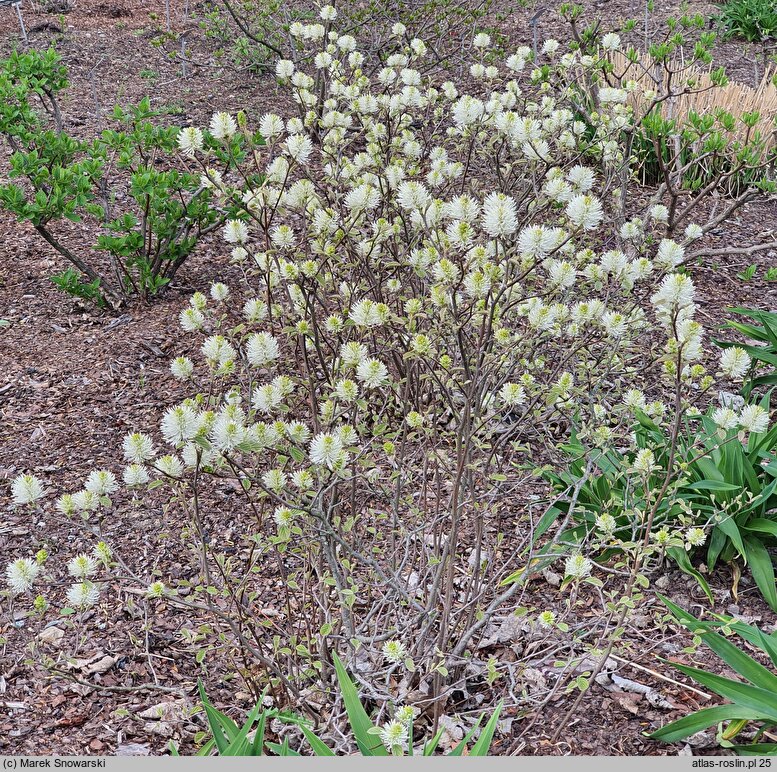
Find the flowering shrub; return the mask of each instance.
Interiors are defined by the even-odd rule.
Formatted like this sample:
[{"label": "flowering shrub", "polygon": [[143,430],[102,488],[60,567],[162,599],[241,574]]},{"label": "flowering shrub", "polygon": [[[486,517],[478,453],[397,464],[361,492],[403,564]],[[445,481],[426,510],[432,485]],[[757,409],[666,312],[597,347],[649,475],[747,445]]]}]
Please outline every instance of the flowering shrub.
[{"label": "flowering shrub", "polygon": [[[320,15],[321,24],[306,24],[314,15],[306,8],[293,8],[274,0],[257,3],[252,0],[221,0],[208,5],[201,26],[205,31],[206,36],[221,43],[220,55],[228,54],[236,66],[255,71],[271,71],[278,59],[304,60],[308,53],[306,43],[325,37],[336,18],[341,29],[358,30],[363,54],[372,62],[380,62],[386,55],[401,50],[401,46],[416,36],[424,38],[432,53],[425,63],[425,68],[443,65],[460,56],[463,48],[471,45],[473,34],[492,8],[492,0],[424,0],[418,2],[371,2],[342,5],[335,14]],[[394,24],[386,24],[387,19],[394,19]]]},{"label": "flowering shrub", "polygon": [[[174,166],[160,167],[157,162],[173,161],[178,129],[157,126],[151,121],[158,116],[147,98],[126,111],[118,107],[114,114],[122,129],[108,131],[91,143],[78,140],[64,133],[57,97],[67,86],[66,71],[55,51],[15,53],[0,66],[0,132],[12,150],[10,178],[22,181],[0,185],[0,203],[21,221],[28,221],[45,240],[75,267],[54,278],[58,286],[72,294],[115,306],[132,293],[148,298],[169,283],[196,245],[201,235],[220,223],[221,217],[210,205],[210,192],[200,186],[198,177]],[[110,267],[107,271],[96,260],[82,256],[81,247],[70,243],[52,227],[66,220],[78,221],[85,217],[101,220],[95,249],[107,253]],[[49,129],[34,105],[39,100],[54,116],[54,130]],[[131,205],[118,207],[113,186],[126,186]]]},{"label": "flowering shrub", "polygon": [[[632,201],[628,136],[634,120],[625,90],[602,86],[596,111],[580,114],[578,83],[600,79],[608,61],[546,40],[537,61],[522,47],[497,64],[486,33],[476,36],[467,86],[422,75],[428,47],[398,30],[398,51],[370,78],[355,39],[318,24],[296,25],[292,34],[316,45],[309,73],[282,59],[276,71],[300,110],[295,118],[266,113],[251,130],[246,117],[217,113],[206,130],[193,127],[179,132],[177,146],[226,221],[222,234],[244,276],[244,288],[213,283],[209,297],[195,292],[179,321],[198,343],[200,356],[173,359],[172,374],[189,384],[190,397],[165,411],[157,432],[131,432],[123,442],[122,499],[162,495],[190,519],[184,539],[194,539],[199,553],[199,582],[183,597],[172,583],[154,579],[146,595],[210,613],[225,636],[290,698],[302,703],[331,671],[332,654],[347,656],[371,701],[384,703],[414,693],[429,706],[472,669],[493,684],[500,665],[481,661],[476,646],[496,613],[513,609],[536,562],[539,532],[565,574],[562,588],[574,595],[583,582],[600,586],[588,543],[563,544],[566,520],[550,533],[557,511],[534,512],[521,495],[539,459],[556,459],[556,432],[573,430],[586,456],[584,479],[611,448],[630,444],[635,416],[644,414],[671,439],[662,477],[642,448],[632,471],[636,482],[656,471],[658,486],[670,489],[684,415],[713,383],[702,364],[703,328],[694,318],[694,284],[682,267],[687,247],[715,224],[690,222],[657,199]],[[60,497],[56,507],[65,516],[95,520],[119,483],[105,470],[91,475],[84,490]],[[643,544],[658,527],[656,497],[638,500],[625,516]],[[263,591],[257,576],[278,576],[278,616],[268,621],[254,603]],[[723,374],[739,378],[749,365],[746,353],[734,351],[723,363]],[[18,504],[37,506],[43,493],[30,481],[19,483]],[[243,501],[224,512],[213,492],[227,484]],[[227,556],[221,541],[227,522],[243,541]],[[563,627],[546,609],[533,622],[541,632]],[[150,580],[117,561],[111,570],[136,584]],[[631,589],[652,554],[635,549]],[[38,576],[25,562],[15,587],[29,589]],[[737,423],[759,433],[765,416],[739,416]],[[582,482],[565,494],[573,512]],[[327,6],[320,13],[329,26],[337,13]],[[619,47],[617,36],[608,36],[607,50]],[[74,600],[93,602],[86,588]]]}]

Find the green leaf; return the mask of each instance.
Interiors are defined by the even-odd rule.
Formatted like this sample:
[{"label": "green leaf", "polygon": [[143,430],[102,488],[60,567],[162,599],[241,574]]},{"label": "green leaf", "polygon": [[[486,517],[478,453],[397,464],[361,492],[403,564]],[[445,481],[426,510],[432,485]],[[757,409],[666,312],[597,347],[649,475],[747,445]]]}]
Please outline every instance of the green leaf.
[{"label": "green leaf", "polygon": [[777,588],[775,588],[775,576],[771,556],[762,542],[756,538],[748,536],[745,541],[747,561],[754,579],[765,600],[773,611],[777,611]]},{"label": "green leaf", "polygon": [[466,749],[467,745],[480,725],[483,715],[481,715],[475,724],[471,729],[457,745],[447,756],[462,756],[465,749]]},{"label": "green leaf", "polygon": [[753,518],[747,522],[746,529],[748,531],[753,531],[761,533],[765,533],[777,536],[777,521],[764,518]]},{"label": "green leaf", "polygon": [[729,538],[736,548],[739,554],[745,556],[745,548],[743,538],[735,521],[728,517],[724,517],[721,521],[717,523],[717,527]]},{"label": "green leaf", "polygon": [[[224,714],[215,709],[206,695],[202,681],[198,679],[198,689],[202,703],[206,713],[215,744],[220,754],[229,746],[230,741],[238,732],[237,726]],[[225,723],[225,718],[227,722],[231,722],[234,729],[234,734],[231,734],[229,739],[224,734],[223,728]]]},{"label": "green leaf", "polygon": [[777,695],[777,676],[754,659],[743,652],[727,638],[711,630],[711,625],[700,621],[674,604],[666,598],[659,596],[662,601],[685,627],[692,632],[702,627],[706,630],[701,635],[702,640],[710,648],[737,673],[745,678],[752,684],[772,691]]},{"label": "green leaf", "polygon": [[740,491],[742,486],[710,479],[705,479],[686,486],[688,489],[695,490],[728,491]]},{"label": "green leaf", "polygon": [[678,568],[686,574],[695,578],[707,597],[710,603],[714,603],[714,598],[707,582],[703,575],[692,566],[688,555],[684,548],[680,547],[671,547],[667,549],[667,555],[677,564]]},{"label": "green leaf", "polygon": [[376,746],[375,741],[369,731],[373,726],[359,698],[358,693],[345,668],[337,654],[333,652],[333,657],[338,681],[355,740],[362,754],[366,756],[385,756],[389,755],[382,742],[378,740]]},{"label": "green leaf", "polygon": [[[756,713],[756,717],[760,720],[777,722],[777,703],[772,692],[738,681],[720,676],[703,670],[672,662],[674,667],[725,698],[730,700],[750,713]],[[742,715],[737,718],[748,718],[748,715]]]},{"label": "green leaf", "polygon": [[[220,754],[224,756],[233,756],[262,755],[253,753],[255,744],[249,744],[247,740],[247,736],[254,724],[261,709],[264,719],[264,710],[262,710],[262,704],[263,700],[259,700],[248,715],[247,719],[238,733],[232,740],[227,748]],[[258,731],[255,739],[260,738],[259,751],[263,741],[264,727],[262,723],[261,738]]]},{"label": "green leaf", "polygon": [[490,747],[502,707],[503,701],[499,701],[493,714],[470,751],[470,756],[488,756]]},{"label": "green leaf", "polygon": [[740,745],[734,746],[733,750],[740,756],[772,756],[777,755],[777,743],[756,743],[748,745]]},{"label": "green leaf", "polygon": [[723,721],[741,719],[757,720],[761,717],[758,711],[746,709],[739,705],[724,705],[699,710],[685,717],[671,723],[648,735],[652,739],[661,740],[668,743],[678,741]]},{"label": "green leaf", "polygon": [[335,753],[319,738],[308,728],[300,723],[300,729],[311,746],[316,756],[335,756]]},{"label": "green leaf", "polygon": [[437,733],[430,741],[425,744],[423,751],[423,756],[432,756],[437,748],[440,740],[445,730],[444,726]]}]

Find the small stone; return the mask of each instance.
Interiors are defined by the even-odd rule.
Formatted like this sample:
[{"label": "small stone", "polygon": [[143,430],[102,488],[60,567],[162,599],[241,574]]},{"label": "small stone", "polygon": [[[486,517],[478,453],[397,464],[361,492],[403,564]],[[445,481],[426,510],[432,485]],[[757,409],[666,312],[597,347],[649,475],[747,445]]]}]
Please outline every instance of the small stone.
[{"label": "small stone", "polygon": [[170,724],[164,721],[151,721],[153,722],[148,722],[144,725],[144,729],[147,733],[167,738],[171,737],[173,732],[172,727]]},{"label": "small stone", "polygon": [[139,743],[127,743],[125,744],[121,744],[117,747],[116,754],[118,756],[146,756],[150,755],[150,746]]},{"label": "small stone", "polygon": [[39,635],[38,638],[44,643],[48,645],[58,647],[64,637],[64,632],[65,631],[55,626],[45,628]]}]

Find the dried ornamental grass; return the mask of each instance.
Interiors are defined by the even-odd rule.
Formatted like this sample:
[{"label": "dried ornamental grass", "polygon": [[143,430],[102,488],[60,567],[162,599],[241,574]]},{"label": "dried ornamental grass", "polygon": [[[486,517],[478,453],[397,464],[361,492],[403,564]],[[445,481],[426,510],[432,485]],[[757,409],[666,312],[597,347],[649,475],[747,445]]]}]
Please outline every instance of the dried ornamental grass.
[{"label": "dried ornamental grass", "polygon": [[[777,86],[773,81],[777,68],[769,65],[756,88],[732,80],[723,86],[715,86],[709,72],[675,62],[666,67],[657,66],[646,52],[638,62],[631,62],[622,51],[615,51],[609,55],[615,68],[614,77],[623,84],[633,80],[639,88],[630,90],[628,103],[634,108],[636,115],[643,115],[649,107],[654,95],[676,94],[666,100],[662,109],[664,117],[676,120],[681,124],[685,123],[692,112],[703,115],[722,110],[730,113],[738,120],[734,138],[743,141],[748,129],[741,120],[743,114],[756,111],[760,112],[760,118],[753,128],[764,138],[769,137],[769,147],[777,146]],[[676,75],[678,71],[682,72],[682,80],[678,80]],[[693,88],[692,92],[686,93],[689,82]]]}]

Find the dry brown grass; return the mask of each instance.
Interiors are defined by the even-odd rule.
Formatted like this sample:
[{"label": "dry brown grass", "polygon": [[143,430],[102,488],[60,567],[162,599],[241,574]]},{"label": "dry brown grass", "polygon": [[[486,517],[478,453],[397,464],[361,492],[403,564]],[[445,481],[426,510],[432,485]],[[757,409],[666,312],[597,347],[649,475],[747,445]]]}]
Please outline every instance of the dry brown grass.
[{"label": "dry brown grass", "polygon": [[661,104],[663,116],[684,122],[692,111],[702,115],[713,114],[719,110],[727,111],[737,118],[736,139],[744,139],[747,128],[740,121],[742,114],[756,111],[760,112],[760,119],[754,128],[765,138],[771,137],[770,144],[777,144],[777,128],[774,121],[777,116],[777,87],[772,81],[777,69],[773,64],[768,67],[756,88],[733,81],[724,86],[714,86],[708,71],[674,62],[669,66],[671,71],[683,70],[671,76],[666,68],[653,66],[647,53],[636,63],[630,62],[622,52],[616,52],[610,56],[615,69],[613,75],[618,83],[622,84],[628,81],[636,81],[639,86],[630,96],[630,103],[635,110],[635,115],[642,115],[650,104],[644,93],[649,90],[661,95],[671,92],[675,94]]}]

